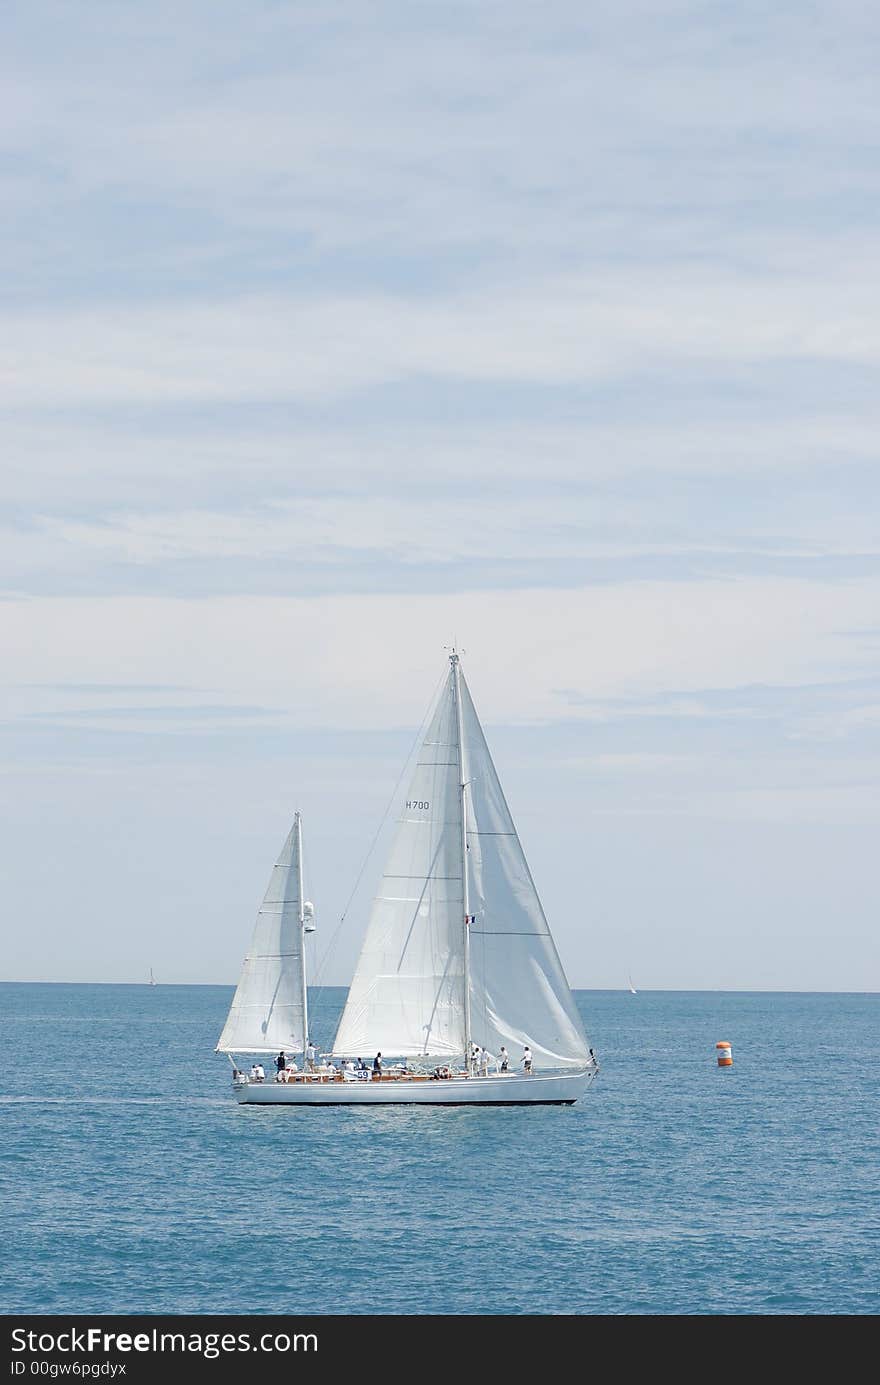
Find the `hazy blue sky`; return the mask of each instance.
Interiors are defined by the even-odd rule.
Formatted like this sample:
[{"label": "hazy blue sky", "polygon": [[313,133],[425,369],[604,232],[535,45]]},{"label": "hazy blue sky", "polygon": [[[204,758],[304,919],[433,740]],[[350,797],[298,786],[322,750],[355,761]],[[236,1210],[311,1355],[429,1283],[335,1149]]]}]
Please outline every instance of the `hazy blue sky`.
[{"label": "hazy blue sky", "polygon": [[[12,2],[0,21],[2,553],[2,973],[10,979],[119,980],[235,981],[270,869],[297,807],[304,811],[309,880],[325,950],[455,637],[465,648],[470,684],[572,984],[649,987],[879,989],[880,719],[880,237],[880,17],[873,3],[534,3],[128,2]],[[382,857],[375,855],[322,977],[347,982]]]}]

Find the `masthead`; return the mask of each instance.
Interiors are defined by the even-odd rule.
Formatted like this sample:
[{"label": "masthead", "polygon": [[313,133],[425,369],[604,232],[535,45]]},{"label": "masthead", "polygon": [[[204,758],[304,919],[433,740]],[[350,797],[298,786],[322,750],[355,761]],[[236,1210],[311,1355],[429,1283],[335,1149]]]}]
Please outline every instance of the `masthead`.
[{"label": "masthead", "polygon": [[459,650],[455,644],[451,646],[444,646],[449,652],[449,662],[453,668],[460,663],[461,655],[466,651]]}]

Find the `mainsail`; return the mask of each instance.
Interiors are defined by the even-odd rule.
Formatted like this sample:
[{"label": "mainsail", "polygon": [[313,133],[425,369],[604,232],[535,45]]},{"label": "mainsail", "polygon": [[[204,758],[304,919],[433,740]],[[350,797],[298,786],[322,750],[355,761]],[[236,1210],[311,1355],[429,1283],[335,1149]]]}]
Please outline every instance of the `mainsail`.
[{"label": "mainsail", "polygon": [[217,1049],[221,1052],[267,1053],[287,1049],[299,1052],[305,1047],[304,927],[303,918],[300,815],[298,813],[276,863],[256,922],[250,947]]},{"label": "mainsail", "polygon": [[[454,655],[406,795],[333,1051],[339,1056],[368,1054],[462,1056],[470,1039],[497,1054],[499,1046],[531,1046],[536,1067],[582,1067],[589,1062],[587,1041],[458,661]],[[467,889],[463,889],[462,856],[467,862]],[[466,832],[462,834],[462,802]]]},{"label": "mainsail", "polygon": [[461,818],[457,729],[450,673],[427,731],[405,798],[333,1049],[340,1056],[383,1052],[400,1056],[432,1055],[453,1056],[464,1054],[465,1036],[462,1000],[464,980],[463,933],[463,901],[460,852]]}]

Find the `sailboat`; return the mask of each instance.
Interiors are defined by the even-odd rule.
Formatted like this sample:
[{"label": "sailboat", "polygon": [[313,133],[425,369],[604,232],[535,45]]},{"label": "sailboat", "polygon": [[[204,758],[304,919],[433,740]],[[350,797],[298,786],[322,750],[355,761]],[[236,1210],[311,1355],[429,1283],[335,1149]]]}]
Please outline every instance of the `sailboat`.
[{"label": "sailboat", "polygon": [[631,974],[628,976],[629,982],[629,989],[630,993],[634,995],[637,994],[637,991],[633,984]]},{"label": "sailboat", "polygon": [[[303,900],[302,819],[298,812],[270,879],[241,976],[217,1049],[233,1061],[233,1093],[241,1104],[283,1105],[394,1104],[469,1105],[572,1104],[582,1095],[598,1071],[557,952],[464,677],[459,653],[454,650],[404,798],[348,996],[330,1052],[319,1062],[309,1036],[305,936],[314,927],[312,906]],[[238,1066],[240,1054],[279,1055],[268,1074],[256,1063],[248,1073]],[[286,1055],[303,1054],[302,1067]]]},{"label": "sailboat", "polygon": [[152,987],[158,984],[154,976],[152,967],[150,970],[150,978],[148,984]]}]

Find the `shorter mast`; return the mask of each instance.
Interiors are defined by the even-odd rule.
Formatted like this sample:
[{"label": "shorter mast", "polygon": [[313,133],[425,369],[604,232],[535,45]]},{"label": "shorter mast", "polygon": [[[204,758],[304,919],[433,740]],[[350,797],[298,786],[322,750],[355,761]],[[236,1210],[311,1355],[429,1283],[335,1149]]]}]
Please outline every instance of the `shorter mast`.
[{"label": "shorter mast", "polygon": [[471,1065],[470,967],[470,919],[467,847],[466,783],[464,764],[463,722],[461,698],[460,669],[460,657],[456,651],[449,655],[453,673],[453,684],[456,712],[461,824],[461,860],[464,938],[463,969],[465,1058],[466,1071],[470,1071]]},{"label": "shorter mast", "polygon": [[306,942],[303,873],[302,839],[301,814],[298,810],[295,815],[297,842],[298,886],[298,911],[301,946],[301,967],[303,1046],[303,1065],[305,1069],[305,1057],[309,1042],[306,961]]}]

